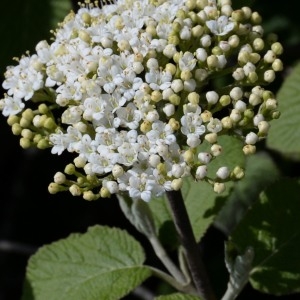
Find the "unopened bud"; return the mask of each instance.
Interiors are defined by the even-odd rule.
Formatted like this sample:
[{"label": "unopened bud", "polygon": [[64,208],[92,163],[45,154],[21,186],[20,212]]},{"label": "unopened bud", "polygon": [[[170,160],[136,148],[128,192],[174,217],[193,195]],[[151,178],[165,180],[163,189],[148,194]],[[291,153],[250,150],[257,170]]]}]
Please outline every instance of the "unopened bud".
[{"label": "unopened bud", "polygon": [[214,191],[215,192],[219,194],[225,191],[226,188],[224,183],[215,182],[213,187]]}]

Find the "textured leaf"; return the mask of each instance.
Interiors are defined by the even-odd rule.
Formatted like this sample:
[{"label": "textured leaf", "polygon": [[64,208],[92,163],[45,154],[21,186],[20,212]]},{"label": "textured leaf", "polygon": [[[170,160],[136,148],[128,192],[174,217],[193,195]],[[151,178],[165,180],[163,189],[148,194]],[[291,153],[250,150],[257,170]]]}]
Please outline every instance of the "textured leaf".
[{"label": "textured leaf", "polygon": [[[46,300],[80,300],[84,299],[95,300],[103,299],[112,300],[119,299],[139,285],[147,278],[151,275],[151,270],[142,265],[145,259],[143,250],[138,242],[125,231],[120,229],[101,226],[95,226],[88,229],[87,233],[81,234],[71,234],[69,237],[45,246],[39,249],[36,254],[31,257],[28,264],[26,277],[28,282],[27,289],[30,288],[30,292],[25,291],[23,299]],[[27,297],[31,293],[32,298]]]},{"label": "textured leaf", "polygon": [[156,297],[155,300],[201,300],[202,298],[196,296],[184,294],[178,293],[173,294],[167,295]]},{"label": "textured leaf", "polygon": [[278,105],[281,115],[279,119],[271,121],[271,125],[267,141],[267,146],[270,148],[280,152],[284,155],[289,156],[295,159],[300,159],[300,84],[299,86],[300,78],[300,62],[295,67],[290,75],[286,78],[277,95]]},{"label": "textured leaf", "polygon": [[[197,182],[189,179],[185,181],[182,191],[196,239],[199,241],[213,221],[223,206],[233,184],[233,182],[226,183],[227,190],[219,195],[213,191],[213,187],[209,184],[205,182]],[[223,153],[209,164],[209,176],[214,177],[218,168],[225,165],[231,169],[238,165],[239,166],[243,167],[245,162],[245,157],[242,151],[241,141],[233,137],[227,136],[221,136],[218,140],[219,144],[223,146]],[[205,151],[205,148],[202,150]],[[206,147],[206,145],[202,146]]]},{"label": "textured leaf", "polygon": [[299,216],[300,204],[300,185],[299,181],[288,179],[283,179],[271,185],[261,196],[260,199],[252,208],[246,216],[240,223],[232,235],[231,240],[236,246],[239,253],[243,253],[247,247],[253,247],[254,251],[254,256],[253,267],[250,273],[250,282],[254,288],[262,292],[278,295],[282,295],[300,291],[300,220]]},{"label": "textured leaf", "polygon": [[245,177],[236,183],[224,206],[215,221],[215,225],[226,234],[230,234],[234,228],[244,216],[250,206],[259,198],[259,194],[269,185],[279,178],[279,172],[273,160],[265,153],[261,152],[247,157],[245,171]]},{"label": "textured leaf", "polygon": [[0,55],[1,53],[0,68],[1,75],[5,70],[6,66],[14,64],[13,57],[22,55],[28,50],[33,51],[37,43],[41,40],[49,40],[50,36],[50,30],[57,28],[57,23],[63,21],[64,17],[69,13],[72,7],[71,4],[71,0],[46,0],[42,1],[38,0],[16,0],[14,1],[6,1],[5,6],[0,11],[0,18],[1,22],[0,31],[2,39],[5,42],[1,44]]}]

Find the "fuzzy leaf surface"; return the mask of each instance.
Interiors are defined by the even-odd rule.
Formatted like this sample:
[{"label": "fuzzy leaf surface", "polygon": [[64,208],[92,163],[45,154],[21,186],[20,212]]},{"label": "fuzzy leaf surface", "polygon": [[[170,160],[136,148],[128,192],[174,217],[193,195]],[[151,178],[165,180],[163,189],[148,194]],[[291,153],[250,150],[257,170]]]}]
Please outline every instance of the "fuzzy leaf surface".
[{"label": "fuzzy leaf surface", "polygon": [[80,300],[85,299],[94,300],[103,299],[112,300],[119,299],[127,294],[151,275],[151,270],[143,265],[145,258],[143,249],[138,242],[125,231],[120,229],[97,225],[89,228],[87,232],[83,234],[72,234],[66,238],[40,248],[30,259],[27,267],[25,291],[22,299],[46,300]]}]

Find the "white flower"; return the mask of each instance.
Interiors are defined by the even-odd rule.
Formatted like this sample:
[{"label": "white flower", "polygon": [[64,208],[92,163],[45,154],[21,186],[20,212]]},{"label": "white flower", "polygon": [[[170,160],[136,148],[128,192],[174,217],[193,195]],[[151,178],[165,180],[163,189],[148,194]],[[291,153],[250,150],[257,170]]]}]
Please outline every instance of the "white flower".
[{"label": "white flower", "polygon": [[21,99],[15,96],[14,97],[10,97],[8,96],[3,99],[0,100],[0,109],[1,109],[4,116],[16,115],[17,114],[22,111],[25,106],[25,102],[24,104]]},{"label": "white flower", "polygon": [[179,67],[182,71],[186,70],[191,71],[195,68],[197,60],[195,58],[193,54],[189,52],[185,52],[183,56],[180,58],[179,63]]},{"label": "white flower", "polygon": [[206,25],[210,30],[213,34],[220,36],[226,35],[228,33],[233,30],[234,26],[234,23],[230,21],[229,20],[227,16],[221,16],[216,20],[210,20],[206,21]]},{"label": "white flower", "polygon": [[122,126],[125,126],[131,129],[135,129],[139,126],[139,122],[141,119],[141,113],[136,107],[133,103],[129,103],[126,107],[121,107],[116,110],[117,115],[117,119],[121,120],[120,121],[120,125]]}]

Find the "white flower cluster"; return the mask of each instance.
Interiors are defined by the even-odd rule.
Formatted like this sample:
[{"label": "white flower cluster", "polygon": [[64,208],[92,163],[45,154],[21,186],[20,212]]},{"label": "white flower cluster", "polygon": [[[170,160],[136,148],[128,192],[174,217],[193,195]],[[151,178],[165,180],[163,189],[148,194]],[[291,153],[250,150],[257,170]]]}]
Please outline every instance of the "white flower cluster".
[{"label": "white flower cluster", "polygon": [[[271,37],[264,41],[260,15],[247,7],[234,11],[229,0],[169,0],[150,1],[118,0],[115,4],[105,5],[101,8],[86,1],[76,13],[71,12],[55,32],[52,44],[42,41],[37,44],[35,54],[21,57],[16,66],[7,67],[3,87],[8,91],[0,102],[0,108],[15,134],[21,134],[21,144],[24,148],[34,146],[41,148],[51,147],[51,153],[58,154],[67,151],[75,154],[74,164],[67,165],[65,173],[78,177],[75,181],[67,180],[63,173],[57,173],[48,190],[53,193],[68,189],[74,195],[82,195],[87,201],[121,192],[128,192],[131,197],[147,201],[168,191],[181,189],[182,177],[192,176],[197,180],[206,180],[208,163],[222,152],[217,135],[227,133],[239,135],[245,142],[244,153],[254,153],[256,141],[266,136],[269,126],[268,120],[278,117],[277,104],[272,93],[261,87],[275,80],[275,72],[282,71],[282,62],[278,57],[282,52],[282,46]],[[211,178],[216,192],[224,190],[222,182],[230,177],[232,172],[225,166],[218,170],[215,178]],[[211,152],[199,152],[197,148],[204,140],[211,144]],[[219,88],[213,86],[215,77],[225,78],[230,82]]]}]

